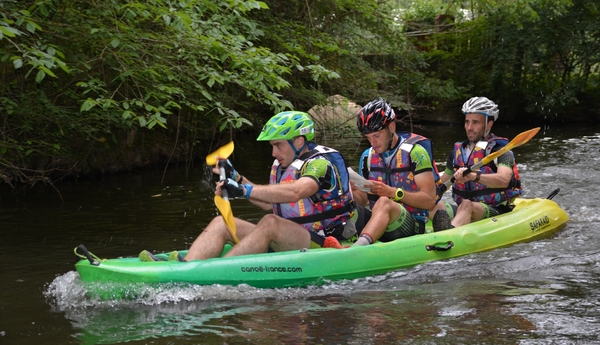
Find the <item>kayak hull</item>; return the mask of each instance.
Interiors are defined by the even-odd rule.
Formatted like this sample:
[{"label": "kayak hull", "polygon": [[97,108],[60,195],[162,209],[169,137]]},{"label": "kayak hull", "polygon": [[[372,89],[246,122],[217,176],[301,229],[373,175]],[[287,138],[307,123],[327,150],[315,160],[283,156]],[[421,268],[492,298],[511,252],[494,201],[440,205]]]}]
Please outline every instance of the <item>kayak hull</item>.
[{"label": "kayak hull", "polygon": [[[339,249],[326,248],[259,254],[185,262],[170,261],[142,262],[137,258],[123,258],[104,260],[95,266],[87,260],[80,260],[75,266],[83,282],[133,282],[156,283],[187,283],[201,285],[234,285],[246,284],[254,287],[265,288],[297,287],[322,284],[331,281],[367,277],[417,265],[429,261],[446,259],[548,237],[562,229],[570,218],[554,201],[546,199],[517,199],[515,208],[512,212],[453,229],[413,236],[386,243],[378,242],[368,246]],[[167,254],[163,253],[156,256],[166,258]]]}]

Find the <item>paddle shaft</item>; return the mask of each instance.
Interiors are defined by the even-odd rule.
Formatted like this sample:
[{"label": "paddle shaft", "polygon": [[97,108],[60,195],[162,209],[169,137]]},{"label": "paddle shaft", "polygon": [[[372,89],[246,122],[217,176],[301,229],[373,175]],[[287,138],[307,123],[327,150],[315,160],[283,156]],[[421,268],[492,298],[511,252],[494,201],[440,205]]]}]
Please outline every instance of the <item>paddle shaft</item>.
[{"label": "paddle shaft", "polygon": [[[222,181],[226,179],[226,175],[224,167],[220,167],[220,180]],[[221,187],[222,197],[225,201],[228,201],[228,193],[226,189]]]},{"label": "paddle shaft", "polygon": [[[221,196],[217,195],[214,196],[214,201],[217,208],[221,214],[232,236],[235,243],[240,243],[237,234],[235,220],[232,213],[231,206],[228,199],[228,194],[226,189],[222,188],[221,191]],[[218,164],[219,160],[225,160],[233,153],[234,147],[233,140],[231,142],[221,147],[206,157],[206,163],[211,166]],[[226,179],[225,167],[219,167],[220,181],[222,181]]]},{"label": "paddle shaft", "polygon": [[[230,203],[229,203],[227,190],[225,188],[221,188],[221,197],[215,195],[215,203],[225,222],[231,234],[235,244],[239,243],[239,239],[237,236],[237,231],[234,217],[233,216]],[[220,167],[220,179],[221,181],[225,180],[226,176],[224,167]],[[221,202],[221,200],[225,202]]]},{"label": "paddle shaft", "polygon": [[[469,167],[463,172],[463,177],[474,171],[478,170],[485,165],[491,163],[495,159],[500,156],[506,153],[512,149],[520,146],[526,143],[537,134],[541,127],[537,127],[519,134],[512,140],[506,145],[499,150],[484,157],[480,162],[473,165]],[[454,183],[455,179],[453,176],[452,178],[443,184],[448,188]]]}]

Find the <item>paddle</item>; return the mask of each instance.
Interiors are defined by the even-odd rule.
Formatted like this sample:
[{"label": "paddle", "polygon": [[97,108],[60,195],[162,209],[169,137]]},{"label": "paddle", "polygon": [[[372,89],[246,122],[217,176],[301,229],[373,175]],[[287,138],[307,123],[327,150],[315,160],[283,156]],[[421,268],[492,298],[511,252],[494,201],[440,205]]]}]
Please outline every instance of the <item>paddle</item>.
[{"label": "paddle", "polygon": [[[214,203],[221,214],[236,244],[240,242],[237,236],[236,227],[230,203],[228,199],[228,195],[226,190],[222,188],[222,197],[218,195],[214,195]],[[216,165],[219,160],[228,158],[233,152],[234,148],[234,144],[232,140],[231,142],[221,147],[206,157],[206,163],[209,165]],[[220,166],[220,179],[224,180],[226,177],[224,168]]]},{"label": "paddle", "polygon": [[[474,171],[478,170],[482,167],[492,162],[493,160],[509,151],[513,148],[518,147],[526,143],[536,135],[539,131],[541,127],[537,127],[524,132],[519,134],[512,140],[506,145],[499,150],[486,156],[479,162],[473,165],[464,171],[463,176],[465,176]],[[449,180],[444,183],[447,188],[451,186],[455,179],[453,178]]]},{"label": "paddle", "polygon": [[219,148],[214,152],[210,154],[206,157],[206,163],[210,166],[216,165],[219,159],[226,159],[233,153],[234,149],[234,142],[232,141],[227,144]]}]

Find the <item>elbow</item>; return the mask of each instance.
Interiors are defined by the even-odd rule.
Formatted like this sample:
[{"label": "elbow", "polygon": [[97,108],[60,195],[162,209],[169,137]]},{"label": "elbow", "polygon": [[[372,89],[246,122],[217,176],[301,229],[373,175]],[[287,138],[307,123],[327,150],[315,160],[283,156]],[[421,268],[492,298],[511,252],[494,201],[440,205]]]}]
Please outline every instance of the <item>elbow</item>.
[{"label": "elbow", "polygon": [[294,190],[289,194],[290,200],[290,202],[295,202],[304,198],[308,197],[305,191],[298,190]]},{"label": "elbow", "polygon": [[501,181],[499,188],[508,188],[510,184],[511,180],[511,178],[505,179],[507,178],[503,178]]}]

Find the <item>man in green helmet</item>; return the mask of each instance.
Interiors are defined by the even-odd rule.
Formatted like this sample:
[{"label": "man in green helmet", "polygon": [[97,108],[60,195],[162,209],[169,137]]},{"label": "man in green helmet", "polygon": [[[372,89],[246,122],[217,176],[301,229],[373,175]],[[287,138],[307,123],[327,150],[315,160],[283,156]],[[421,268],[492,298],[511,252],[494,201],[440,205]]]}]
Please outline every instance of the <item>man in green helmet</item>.
[{"label": "man in green helmet", "polygon": [[[265,216],[256,224],[234,217],[239,242],[225,256],[234,256],[267,252],[269,249],[277,252],[322,247],[326,236],[332,236],[341,241],[356,234],[356,224],[350,219],[358,216],[350,189],[347,169],[342,156],[338,151],[310,142],[314,137],[314,123],[306,113],[297,111],[286,111],[273,116],[264,126],[257,141],[269,141],[272,147],[272,155],[275,159],[272,165],[269,184],[265,185],[254,184],[236,171],[228,161],[221,162],[230,177],[217,184],[216,194],[221,195],[224,188],[230,198],[245,198],[265,210],[273,209],[273,214]],[[184,259],[171,254],[170,259],[190,261],[219,257],[226,243],[234,244],[234,240],[223,218],[219,216],[214,218],[192,245]],[[139,257],[144,261],[154,261],[156,257],[144,250]]]}]

